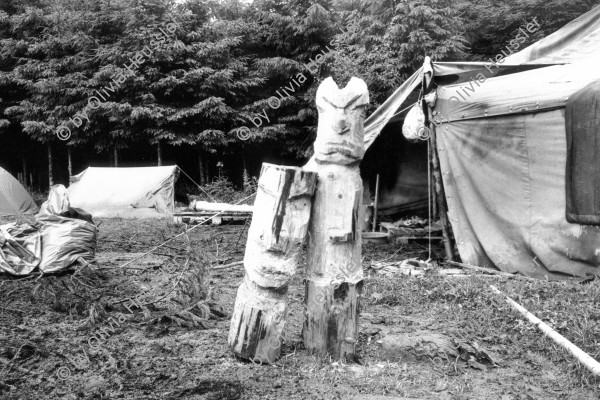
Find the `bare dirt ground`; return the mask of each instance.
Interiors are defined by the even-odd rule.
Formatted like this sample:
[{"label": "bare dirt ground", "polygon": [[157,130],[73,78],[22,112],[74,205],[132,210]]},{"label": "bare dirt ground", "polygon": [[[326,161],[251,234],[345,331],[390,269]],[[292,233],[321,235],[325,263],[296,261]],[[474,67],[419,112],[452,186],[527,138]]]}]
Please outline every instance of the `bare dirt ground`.
[{"label": "bare dirt ground", "polygon": [[[367,268],[377,261],[397,261],[410,257],[428,258],[424,245],[364,245],[364,266],[368,274],[363,295],[358,365],[318,359],[306,354],[300,337],[303,318],[303,290],[301,273],[290,290],[290,303],[282,359],[271,365],[257,365],[234,358],[227,349],[228,320],[243,273],[243,266],[218,269],[220,265],[242,260],[247,232],[242,225],[200,226],[187,235],[196,255],[186,252],[186,235],[151,254],[124,267],[120,266],[185,229],[167,221],[102,219],[98,241],[99,266],[52,276],[18,278],[0,275],[0,399],[272,399],[596,399],[600,393],[599,382],[490,292],[488,282],[497,286],[597,359],[600,355],[600,283],[526,282],[484,275],[455,277],[439,276],[440,266],[417,276],[379,274]],[[390,338],[411,334],[420,337],[442,335],[463,346],[456,357],[441,357],[423,347],[420,351],[399,353],[383,348]],[[202,276],[209,281],[211,290],[193,294],[199,302],[189,307],[169,301],[193,268],[203,272],[205,266],[210,273]],[[480,355],[470,357],[468,348]]]}]

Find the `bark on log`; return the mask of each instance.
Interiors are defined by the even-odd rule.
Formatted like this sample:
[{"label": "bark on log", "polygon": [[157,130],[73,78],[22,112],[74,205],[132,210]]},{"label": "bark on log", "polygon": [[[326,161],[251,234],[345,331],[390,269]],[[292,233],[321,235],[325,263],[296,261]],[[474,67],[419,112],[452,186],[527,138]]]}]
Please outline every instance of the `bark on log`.
[{"label": "bark on log", "polygon": [[281,339],[285,321],[287,291],[290,280],[297,270],[304,241],[307,233],[312,201],[316,183],[316,174],[294,167],[283,167],[265,163],[262,168],[252,222],[249,230],[244,262],[246,273],[244,280],[238,291],[230,328],[228,341],[233,352],[239,357],[262,363],[271,363],[279,357],[281,348]]},{"label": "bark on log", "polygon": [[317,186],[309,228],[308,267],[306,281],[306,316],[303,329],[303,342],[309,353],[322,357],[330,356],[351,361],[355,360],[355,345],[358,338],[358,319],[363,276],[361,261],[362,192],[363,188],[358,166],[364,154],[364,110],[369,100],[366,84],[361,79],[353,78],[344,89],[340,90],[332,79],[328,78],[319,87],[316,100],[319,116],[314,162],[304,167],[318,173]]}]

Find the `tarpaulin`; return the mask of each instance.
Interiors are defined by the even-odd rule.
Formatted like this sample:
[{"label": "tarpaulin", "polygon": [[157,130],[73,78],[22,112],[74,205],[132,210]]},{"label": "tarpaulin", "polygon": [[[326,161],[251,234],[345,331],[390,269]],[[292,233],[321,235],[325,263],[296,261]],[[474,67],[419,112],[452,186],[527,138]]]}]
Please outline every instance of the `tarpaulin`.
[{"label": "tarpaulin", "polygon": [[15,275],[26,275],[33,271],[39,264],[41,260],[41,237],[38,228],[28,224],[11,223],[0,226],[0,270]]},{"label": "tarpaulin", "polygon": [[467,263],[488,267],[497,267],[503,271],[541,278],[555,279],[569,275],[580,276],[597,273],[600,262],[600,228],[568,223],[565,218],[565,186],[566,138],[563,109],[531,114],[520,114],[450,123],[437,130],[437,142],[450,220],[462,260]]},{"label": "tarpaulin", "polygon": [[517,53],[506,58],[504,65],[527,64],[531,63],[540,64],[549,64],[572,63],[589,58],[595,58],[600,56],[600,47],[598,44],[600,41],[600,6],[596,6],[595,8],[571,22],[556,32],[546,37]]},{"label": "tarpaulin", "polygon": [[565,111],[567,143],[566,190],[567,204],[566,217],[569,222],[585,224],[600,224],[600,81],[596,81],[569,97]]},{"label": "tarpaulin", "polygon": [[423,67],[417,71],[409,78],[374,112],[364,121],[364,132],[365,150],[367,150],[378,136],[387,123],[393,118],[395,114],[404,103],[413,90],[421,86],[423,71]]},{"label": "tarpaulin", "polygon": [[97,229],[95,225],[83,220],[53,215],[46,215],[35,218],[41,225],[40,233],[41,235],[41,261],[38,268],[44,272],[54,272],[68,267],[80,259],[88,263],[94,260],[97,241]]},{"label": "tarpaulin", "polygon": [[[15,275],[27,275],[37,268],[46,273],[53,272],[66,268],[77,262],[84,264],[94,261],[97,239],[97,228],[91,221],[88,214],[80,210],[73,209],[70,205],[66,188],[61,185],[56,185],[51,188],[48,200],[43,205],[34,225],[13,223],[0,226],[0,270]],[[83,218],[73,218],[74,214]]]},{"label": "tarpaulin", "polygon": [[70,201],[67,190],[63,185],[56,185],[51,188],[48,199],[42,206],[40,212],[36,217],[36,221],[40,224],[41,244],[41,261],[39,267],[43,272],[54,272],[68,267],[80,259],[87,263],[94,260],[97,241],[97,229],[88,213],[71,207]]}]

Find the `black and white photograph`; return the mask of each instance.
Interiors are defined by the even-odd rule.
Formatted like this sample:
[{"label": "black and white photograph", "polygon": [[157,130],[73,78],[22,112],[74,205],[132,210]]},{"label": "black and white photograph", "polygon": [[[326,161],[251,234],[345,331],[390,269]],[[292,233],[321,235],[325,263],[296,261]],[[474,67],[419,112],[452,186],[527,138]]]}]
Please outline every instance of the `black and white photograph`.
[{"label": "black and white photograph", "polygon": [[600,0],[0,0],[0,400],[583,400],[600,399]]}]

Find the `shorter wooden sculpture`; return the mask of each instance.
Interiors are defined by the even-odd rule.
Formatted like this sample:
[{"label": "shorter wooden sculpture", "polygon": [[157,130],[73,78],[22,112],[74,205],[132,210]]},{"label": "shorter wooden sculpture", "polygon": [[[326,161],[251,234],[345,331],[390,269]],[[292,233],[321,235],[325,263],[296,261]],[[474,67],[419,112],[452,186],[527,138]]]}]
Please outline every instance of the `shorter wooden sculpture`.
[{"label": "shorter wooden sculpture", "polygon": [[290,279],[297,271],[301,249],[307,232],[311,209],[311,205],[316,183],[316,174],[294,167],[284,167],[265,163],[262,168],[254,208],[253,218],[248,234],[244,263],[246,272],[244,280],[238,291],[229,334],[229,344],[234,353],[239,357],[262,363],[269,363],[275,361],[280,353],[282,331],[285,323],[287,291]]}]

